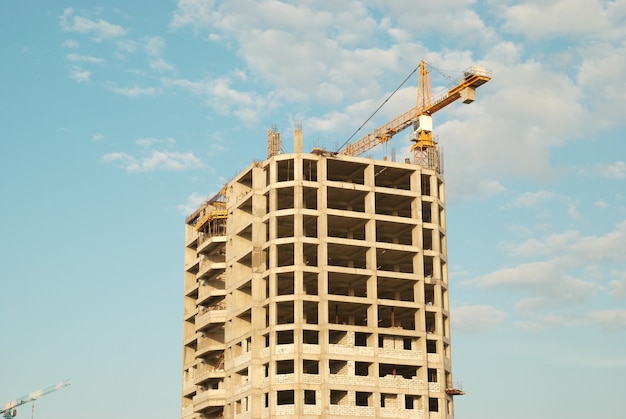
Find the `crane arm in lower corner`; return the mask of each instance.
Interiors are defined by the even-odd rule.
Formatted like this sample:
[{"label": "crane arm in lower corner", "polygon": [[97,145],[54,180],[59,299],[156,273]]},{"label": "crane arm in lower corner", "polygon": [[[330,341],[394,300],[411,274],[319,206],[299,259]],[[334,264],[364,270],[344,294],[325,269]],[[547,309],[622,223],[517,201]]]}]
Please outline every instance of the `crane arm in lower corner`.
[{"label": "crane arm in lower corner", "polygon": [[11,411],[17,407],[27,403],[38,399],[46,395],[59,390],[70,385],[72,383],[68,380],[66,380],[57,384],[53,386],[48,387],[44,389],[34,391],[18,399],[13,400],[4,404],[0,410],[0,414],[1,414],[3,418],[10,418],[14,416]]}]

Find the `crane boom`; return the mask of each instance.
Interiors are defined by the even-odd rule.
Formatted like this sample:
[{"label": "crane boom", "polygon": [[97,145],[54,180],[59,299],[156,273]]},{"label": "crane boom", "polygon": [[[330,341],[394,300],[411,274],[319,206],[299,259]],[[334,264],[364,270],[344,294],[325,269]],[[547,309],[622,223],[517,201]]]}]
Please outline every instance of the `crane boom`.
[{"label": "crane boom", "polygon": [[46,395],[59,390],[70,385],[72,383],[68,380],[67,380],[41,390],[37,390],[30,393],[18,399],[9,402],[4,404],[0,412],[3,418],[10,418],[16,416],[11,411],[15,408],[22,405],[27,403],[38,399]]},{"label": "crane boom", "polygon": [[[475,96],[474,92],[476,88],[487,82],[491,79],[491,72],[483,67],[473,66],[464,71],[464,78],[450,89],[435,97],[430,96],[430,87],[429,66],[422,60],[420,64],[418,96],[416,106],[358,140],[347,146],[339,153],[354,156],[358,156],[381,144],[386,143],[397,133],[418,122],[421,116],[429,116],[460,98],[465,103],[471,103]],[[418,146],[423,147],[423,142]]]}]

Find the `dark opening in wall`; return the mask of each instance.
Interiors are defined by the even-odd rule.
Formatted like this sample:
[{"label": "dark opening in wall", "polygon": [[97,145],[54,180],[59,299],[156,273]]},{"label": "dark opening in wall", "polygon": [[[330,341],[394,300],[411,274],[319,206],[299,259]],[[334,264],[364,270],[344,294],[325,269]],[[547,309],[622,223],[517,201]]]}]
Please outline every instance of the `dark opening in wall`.
[{"label": "dark opening in wall", "polygon": [[314,390],[304,390],[304,404],[307,405],[315,405],[316,403],[316,391]]},{"label": "dark opening in wall", "polygon": [[287,405],[294,404],[294,390],[284,390],[282,391],[278,391],[277,394],[277,405]]},{"label": "dark opening in wall", "polygon": [[311,374],[318,375],[319,373],[319,361],[315,360],[310,360],[304,359],[303,362],[303,373],[307,374]]},{"label": "dark opening in wall", "polygon": [[439,410],[439,402],[437,398],[429,398],[429,411],[432,412],[438,412]]},{"label": "dark opening in wall", "polygon": [[372,393],[366,392],[358,392],[357,390],[356,395],[356,405],[359,406],[369,406],[370,404],[370,400],[372,397]]},{"label": "dark opening in wall", "polygon": [[286,330],[284,331],[280,331],[276,332],[276,336],[277,342],[278,345],[287,344],[293,344],[294,342],[294,331],[292,330]]}]

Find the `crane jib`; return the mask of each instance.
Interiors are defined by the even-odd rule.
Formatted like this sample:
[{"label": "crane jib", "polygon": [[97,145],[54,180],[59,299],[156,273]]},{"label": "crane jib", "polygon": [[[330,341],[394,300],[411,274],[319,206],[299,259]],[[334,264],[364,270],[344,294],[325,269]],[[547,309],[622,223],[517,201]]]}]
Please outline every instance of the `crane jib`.
[{"label": "crane jib", "polygon": [[[429,116],[460,98],[465,103],[471,103],[474,99],[474,90],[491,79],[491,72],[483,67],[473,66],[464,71],[464,77],[457,85],[442,93],[433,97],[425,97],[420,107],[419,100],[417,106],[411,109],[387,123],[376,129],[360,139],[346,146],[344,150],[339,153],[352,156],[358,156],[381,144],[388,142],[394,135],[403,130],[416,123],[420,116],[425,115]],[[423,77],[428,83],[424,91],[430,92],[429,77]]]}]

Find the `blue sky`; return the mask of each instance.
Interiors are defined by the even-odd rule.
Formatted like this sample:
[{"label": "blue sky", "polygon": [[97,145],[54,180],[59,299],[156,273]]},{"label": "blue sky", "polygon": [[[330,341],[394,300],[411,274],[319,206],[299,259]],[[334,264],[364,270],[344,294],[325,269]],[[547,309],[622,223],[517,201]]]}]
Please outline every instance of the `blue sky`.
[{"label": "blue sky", "polygon": [[[423,59],[452,77],[474,63],[493,71],[493,80],[479,89],[473,105],[454,104],[434,115],[434,126],[445,156],[454,378],[468,393],[455,401],[458,418],[622,418],[621,395],[626,366],[626,147],[624,142],[626,98],[626,1],[578,0],[495,1],[445,0],[434,2],[392,1],[163,1],[53,2],[28,0],[0,3],[0,193],[0,329],[3,337],[0,352],[0,403],[70,377],[74,385],[36,403],[35,418],[179,418],[184,217],[254,159],[265,159],[267,130],[275,124],[282,133],[285,151],[291,151],[293,121],[302,120],[305,146],[342,144]],[[414,106],[418,80],[412,78],[366,128],[373,128]],[[393,139],[393,147],[401,157],[409,145],[407,133]],[[433,71],[433,90],[441,89],[448,80]],[[370,154],[376,158],[391,150],[383,147]],[[17,413],[27,417],[29,406]]]}]

